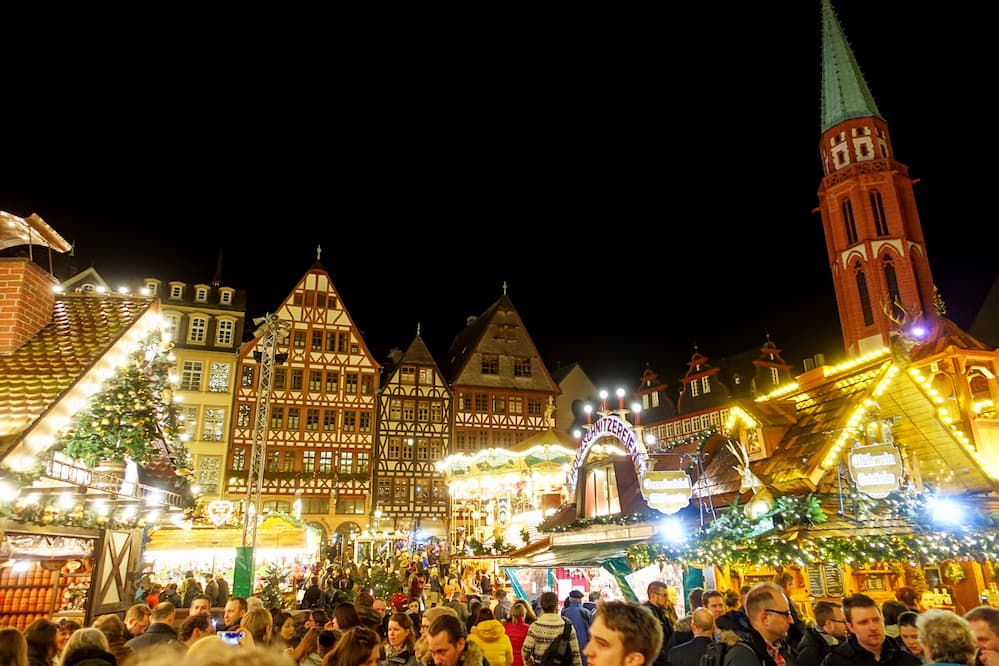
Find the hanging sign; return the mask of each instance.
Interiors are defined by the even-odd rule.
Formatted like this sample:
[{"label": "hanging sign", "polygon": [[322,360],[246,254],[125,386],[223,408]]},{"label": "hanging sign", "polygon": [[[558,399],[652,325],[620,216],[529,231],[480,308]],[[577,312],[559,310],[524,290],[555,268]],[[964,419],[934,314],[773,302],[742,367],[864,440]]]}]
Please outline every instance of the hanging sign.
[{"label": "hanging sign", "polygon": [[903,470],[901,456],[897,448],[893,444],[857,445],[848,454],[848,469],[859,491],[877,499],[883,498],[900,487]]},{"label": "hanging sign", "polygon": [[233,513],[233,503],[227,500],[214,500],[207,505],[207,513],[212,522],[218,527],[227,522]]},{"label": "hanging sign", "polygon": [[691,496],[691,480],[687,473],[682,471],[648,471],[641,480],[641,491],[650,508],[656,509],[666,514],[672,514],[687,506]]}]

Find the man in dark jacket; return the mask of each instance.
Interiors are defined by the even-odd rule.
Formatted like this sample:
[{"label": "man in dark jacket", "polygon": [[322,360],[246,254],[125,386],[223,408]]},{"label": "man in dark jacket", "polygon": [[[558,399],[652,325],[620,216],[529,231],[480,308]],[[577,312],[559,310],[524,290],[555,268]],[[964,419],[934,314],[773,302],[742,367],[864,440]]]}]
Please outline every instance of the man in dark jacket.
[{"label": "man in dark jacket", "polygon": [[645,666],[668,666],[668,651],[671,646],[670,640],[673,634],[673,627],[665,613],[664,608],[668,601],[667,584],[662,581],[652,581],[647,588],[647,601],[641,605],[652,614],[660,623],[663,633],[663,639],[658,657],[653,665]]},{"label": "man in dark jacket", "polygon": [[[736,642],[730,646],[724,660],[725,666],[795,666],[794,652],[786,642],[788,630],[793,620],[788,599],[780,585],[768,582],[758,584],[751,589],[746,598],[745,609],[750,625],[748,639]],[[733,638],[735,634],[725,632]]]},{"label": "man in dark jacket", "polygon": [[804,636],[797,646],[797,666],[819,666],[832,647],[842,642],[846,637],[846,622],[844,612],[840,606],[828,601],[820,601],[813,605],[814,625],[806,628]]},{"label": "man in dark jacket", "polygon": [[887,639],[882,614],[875,601],[869,596],[858,593],[844,598],[843,605],[847,627],[850,633],[846,640],[832,649],[822,662],[822,666],[918,666],[922,663],[919,658],[903,650],[895,640]]},{"label": "man in dark jacket", "polygon": [[705,608],[701,608],[694,611],[691,618],[691,628],[695,638],[676,646],[669,649],[668,660],[671,666],[697,666],[710,643],[714,640],[715,620],[713,613]]},{"label": "man in dark jacket", "polygon": [[175,619],[175,607],[170,602],[162,602],[153,607],[150,618],[152,622],[143,634],[129,640],[125,644],[138,652],[157,645],[164,644],[172,645],[182,651],[186,650],[186,646],[179,642],[177,632],[173,627]]}]

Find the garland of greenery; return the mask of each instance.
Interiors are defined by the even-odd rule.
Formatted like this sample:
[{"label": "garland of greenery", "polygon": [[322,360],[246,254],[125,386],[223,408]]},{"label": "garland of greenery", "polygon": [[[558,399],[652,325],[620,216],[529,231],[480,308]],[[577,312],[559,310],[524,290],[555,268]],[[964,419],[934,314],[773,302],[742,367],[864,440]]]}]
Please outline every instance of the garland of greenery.
[{"label": "garland of greenery", "polygon": [[[693,565],[743,565],[772,566],[785,564],[833,563],[854,565],[888,561],[917,562],[969,559],[984,560],[999,558],[999,515],[977,512],[969,517],[968,526],[947,531],[933,527],[930,508],[937,495],[934,491],[919,492],[910,487],[897,491],[882,499],[875,499],[855,491],[843,495],[843,506],[850,520],[860,528],[866,524],[883,525],[886,520],[909,526],[905,534],[889,534],[883,528],[874,536],[832,537],[809,535],[808,529],[828,522],[819,497],[812,495],[779,497],[771,510],[757,520],[749,520],[736,502],[709,524],[684,542],[676,544],[660,543],[636,545],[628,549],[629,560],[636,570],[660,560]],[[660,520],[664,517],[659,511],[652,510],[639,513],[594,517],[542,530],[548,532],[569,532],[597,525],[624,525]]]}]

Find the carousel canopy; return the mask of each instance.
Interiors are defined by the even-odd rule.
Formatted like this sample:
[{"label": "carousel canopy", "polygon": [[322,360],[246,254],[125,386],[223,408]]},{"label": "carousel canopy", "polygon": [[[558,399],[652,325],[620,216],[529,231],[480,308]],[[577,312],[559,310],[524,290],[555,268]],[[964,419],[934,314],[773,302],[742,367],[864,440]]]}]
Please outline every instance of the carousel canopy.
[{"label": "carousel canopy", "polygon": [[550,428],[529,438],[508,449],[489,448],[470,454],[459,454],[450,456],[439,463],[438,468],[448,480],[484,475],[503,474],[515,474],[561,470],[572,463],[575,457],[577,444],[573,438],[557,430]]}]

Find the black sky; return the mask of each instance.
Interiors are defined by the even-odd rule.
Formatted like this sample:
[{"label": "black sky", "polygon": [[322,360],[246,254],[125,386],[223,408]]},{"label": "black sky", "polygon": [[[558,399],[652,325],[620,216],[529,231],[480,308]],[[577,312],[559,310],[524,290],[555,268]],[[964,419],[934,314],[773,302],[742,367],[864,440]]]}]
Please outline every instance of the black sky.
[{"label": "black sky", "polygon": [[[81,266],[93,264],[112,284],[149,275],[207,282],[222,251],[225,283],[249,291],[251,317],[274,310],[314,260],[317,246],[347,308],[380,361],[391,346],[408,346],[419,322],[431,350],[442,353],[469,315],[479,314],[501,295],[503,282],[547,364],[580,362],[598,385],[635,385],[646,363],[667,376],[682,371],[694,348],[716,358],[759,347],[769,332],[798,370],[805,355],[841,356],[842,345],[817,205],[820,90],[820,2],[661,8],[655,15],[585,15],[544,24],[504,15],[465,31],[436,30],[398,40],[399,29],[362,24],[348,46],[305,21],[295,39],[258,44],[248,34],[187,42],[136,34],[114,47],[88,34],[70,56],[44,64],[19,51],[8,86],[7,126],[0,172],[0,208],[25,216],[35,211],[76,246]],[[953,320],[967,328],[998,271],[993,210],[992,24],[972,15],[900,0],[842,0],[834,5],[891,133],[896,157],[911,168],[933,273]]]}]

